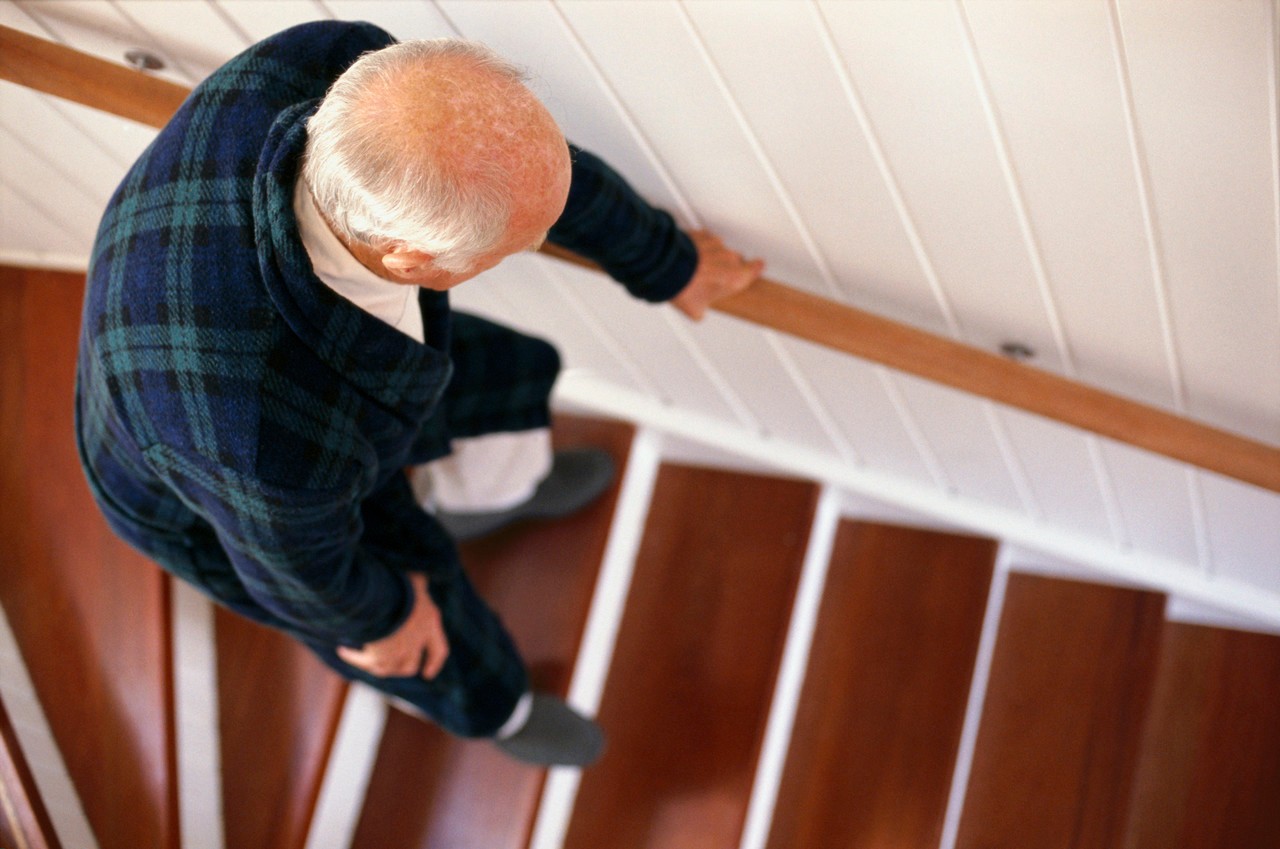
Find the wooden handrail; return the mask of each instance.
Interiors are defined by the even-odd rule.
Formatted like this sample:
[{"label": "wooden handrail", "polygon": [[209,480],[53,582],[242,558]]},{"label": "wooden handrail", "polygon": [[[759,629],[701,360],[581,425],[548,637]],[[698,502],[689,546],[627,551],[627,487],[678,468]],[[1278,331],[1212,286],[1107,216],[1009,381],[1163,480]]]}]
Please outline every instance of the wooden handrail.
[{"label": "wooden handrail", "polygon": [[[1036,368],[768,280],[761,280],[744,292],[713,305],[715,310],[806,340],[1215,472],[1280,493],[1280,449],[1088,386]],[[118,115],[160,128],[188,93],[184,88],[0,25],[0,77]],[[595,265],[553,245],[544,245],[543,253],[590,268]]]},{"label": "wooden handrail", "polygon": [[0,78],[150,126],[161,127],[166,123],[190,92],[182,86],[75,50],[5,26],[0,26]]}]

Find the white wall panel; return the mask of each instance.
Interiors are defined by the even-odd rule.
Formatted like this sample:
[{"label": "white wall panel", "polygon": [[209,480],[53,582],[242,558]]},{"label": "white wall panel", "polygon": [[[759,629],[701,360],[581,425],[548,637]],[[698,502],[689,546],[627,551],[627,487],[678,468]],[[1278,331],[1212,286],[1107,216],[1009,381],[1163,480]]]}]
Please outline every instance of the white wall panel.
[{"label": "white wall panel", "polygon": [[[701,323],[688,323],[688,327],[700,346],[709,353],[751,411],[764,435],[780,438],[812,449],[838,453],[838,449],[824,430],[820,418],[826,412],[813,405],[790,375],[781,357],[788,356],[785,350],[768,341],[759,327],[711,312]],[[680,314],[679,321],[688,321]]]},{"label": "white wall panel", "polygon": [[1114,484],[1125,536],[1120,545],[1168,558],[1176,562],[1198,565],[1200,560],[1197,538],[1197,515],[1193,507],[1185,469],[1172,461],[1121,444],[1109,442],[1104,445],[1103,453]]},{"label": "white wall panel", "polygon": [[1280,580],[1280,495],[1215,475],[1201,474],[1201,478],[1215,575],[1232,578],[1260,587],[1275,587]]},{"label": "white wall panel", "polygon": [[[886,183],[886,178],[840,82],[840,74],[826,52],[821,21],[808,4],[766,2],[734,3],[697,0],[686,5],[729,85],[768,154],[833,275],[836,291],[864,307],[943,332],[947,328]],[[804,249],[797,239],[794,244],[779,244],[784,257]],[[832,297],[832,290],[814,286],[817,292]],[[802,260],[794,259],[788,265],[804,268]]]},{"label": "white wall panel", "polygon": [[[47,103],[79,128],[83,137],[94,141],[104,152],[118,163],[121,168],[120,177],[136,160],[159,132],[154,128],[67,101],[44,96]],[[75,156],[73,148],[68,155]]]},{"label": "white wall panel", "polygon": [[[56,108],[54,99],[40,95],[26,88],[8,83],[0,83],[0,126],[21,135],[24,140],[61,164],[63,174],[73,180],[91,198],[95,199],[101,209],[123,175],[125,169],[94,140],[68,119],[63,110]],[[6,173],[17,174],[15,165],[0,159],[0,168]]]},{"label": "white wall panel", "polygon": [[896,381],[921,431],[942,465],[947,482],[953,494],[1020,511],[1028,511],[1029,506],[1019,491],[1015,473],[1008,468],[1006,456],[982,402],[957,391],[904,375]]},{"label": "white wall panel", "polygon": [[649,384],[657,387],[663,394],[659,400],[686,409],[695,410],[727,421],[754,426],[754,420],[743,421],[731,400],[724,395],[721,387],[701,366],[677,333],[682,318],[664,316],[664,308],[636,301],[620,287],[600,278],[597,274],[566,266],[559,271],[569,283],[573,292],[612,333],[631,360],[643,368]]},{"label": "white wall panel", "polygon": [[24,254],[34,253],[60,257],[83,255],[87,253],[58,217],[57,210],[49,209],[24,192],[20,193],[0,176],[0,226],[7,232],[19,235],[4,248]]},{"label": "white wall panel", "polygon": [[47,39],[52,37],[51,33],[17,5],[11,2],[0,2],[0,24],[14,28],[32,35]]},{"label": "white wall panel", "polygon": [[1058,366],[1053,336],[1037,290],[1033,271],[1006,186],[965,49],[955,4],[928,2],[824,3],[821,7],[900,183],[908,206],[968,340],[990,349],[1011,336],[1042,350],[1046,367]]},{"label": "white wall panel", "polygon": [[258,41],[297,24],[330,18],[324,7],[314,0],[270,0],[266,2],[246,2],[242,0],[208,0],[218,5],[234,24],[254,41]]},{"label": "white wall panel", "polygon": [[1189,412],[1274,442],[1280,442],[1280,329],[1277,319],[1276,251],[1270,85],[1274,47],[1269,5],[1261,0],[1227,4],[1121,3],[1119,8],[1138,122],[1149,163],[1177,342],[1185,377]]},{"label": "white wall panel", "polygon": [[[681,192],[695,210],[701,224],[719,232],[731,244],[744,246],[753,254],[773,258],[771,270],[803,287],[814,288],[817,272],[811,263],[790,250],[796,239],[794,229],[747,140],[690,35],[679,7],[671,2],[574,2],[560,4],[571,22],[676,181]],[[776,258],[794,257],[798,266]]]},{"label": "white wall panel", "polygon": [[378,25],[400,40],[445,37],[452,37],[457,35],[446,19],[429,0],[324,0],[324,7],[338,19],[353,21],[367,21]]},{"label": "white wall panel", "polygon": [[38,206],[47,216],[59,222],[64,234],[62,250],[71,255],[88,256],[102,207],[95,203],[94,199],[72,183],[29,143],[14,136],[6,129],[0,129],[0,161],[4,161],[6,173],[21,174],[25,185],[39,186],[39,194],[23,191],[31,203]]},{"label": "white wall panel", "polygon": [[1079,376],[1153,403],[1173,404],[1174,394],[1164,346],[1152,271],[1105,3],[1073,0],[1016,4],[968,0],[966,10],[1018,177]]},{"label": "white wall panel", "polygon": [[[1102,539],[1116,539],[1112,518],[1108,513],[1105,491],[1110,488],[1109,473],[1095,461],[1090,451],[1087,438],[1083,433],[1041,418],[1015,410],[1005,410],[1001,415],[1025,472],[1044,521]],[[1104,475],[1105,484],[1100,483],[1100,475]]]},{"label": "white wall panel", "polygon": [[945,479],[931,467],[930,461],[913,440],[909,428],[904,424],[892,397],[885,391],[882,370],[861,361],[810,343],[796,341],[788,343],[788,349],[810,381],[822,404],[836,420],[846,443],[853,452],[853,462],[872,470],[894,474],[922,484],[945,486]]}]

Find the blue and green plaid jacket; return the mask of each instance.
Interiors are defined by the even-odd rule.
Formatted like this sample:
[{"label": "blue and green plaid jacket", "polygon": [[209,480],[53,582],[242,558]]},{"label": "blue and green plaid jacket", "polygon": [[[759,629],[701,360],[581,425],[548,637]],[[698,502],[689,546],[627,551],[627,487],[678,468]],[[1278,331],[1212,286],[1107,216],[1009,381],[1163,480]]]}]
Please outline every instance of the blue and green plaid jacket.
[{"label": "blue and green plaid jacket", "polygon": [[[415,505],[402,468],[446,454],[450,437],[542,426],[548,422],[547,397],[559,363],[551,346],[475,318],[451,313],[446,294],[421,290],[427,345],[418,344],[334,294],[313,275],[290,206],[309,118],[331,81],[363,52],[391,44],[391,36],[371,25],[325,22],[293,27],[245,51],[201,83],[135,164],[109,202],[95,242],[85,301],[77,382],[77,432],[83,465],[95,497],[115,530],[168,569],[237,611],[314,643],[359,645],[391,633],[407,613],[412,598],[404,572],[418,569],[443,582],[459,568],[455,548],[437,523]],[[598,262],[639,297],[661,302],[679,291],[695,270],[696,251],[669,216],[648,206],[600,160],[576,149],[568,207],[549,238]]]}]

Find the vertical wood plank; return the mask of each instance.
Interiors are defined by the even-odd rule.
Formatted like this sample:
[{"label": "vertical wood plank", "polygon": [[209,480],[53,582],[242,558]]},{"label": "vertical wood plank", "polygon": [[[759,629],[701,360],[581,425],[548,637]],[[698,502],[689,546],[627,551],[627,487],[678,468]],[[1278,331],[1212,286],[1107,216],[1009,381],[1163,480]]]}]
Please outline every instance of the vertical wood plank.
[{"label": "vertical wood plank", "polygon": [[178,846],[169,607],[164,573],[114,536],[93,503],[78,465],[72,424],[74,366],[84,279],[80,275],[0,269],[0,506],[0,596],[52,730],[91,825],[103,849]]},{"label": "vertical wood plank", "polygon": [[1149,721],[1143,737],[1141,764],[1136,778],[1124,849],[1269,849],[1280,844],[1280,734],[1280,637],[1176,623],[1165,623],[1160,663]]},{"label": "vertical wood plank", "polygon": [[1135,773],[1140,736],[1154,677],[1164,600],[1157,594],[1015,573],[1010,578],[957,846],[966,849],[1037,846],[1046,849],[1112,849],[1122,839],[1129,789]]},{"label": "vertical wood plank", "polygon": [[301,849],[304,845],[340,716],[347,684],[299,644],[278,633],[218,607],[215,616],[218,677],[219,722],[223,779],[224,831],[228,847],[250,846],[265,849]]},{"label": "vertical wood plank", "polygon": [[738,846],[817,493],[808,483],[667,465],[660,470],[599,717],[610,739],[602,761],[585,772],[565,843],[567,849],[590,847],[687,849],[727,849]]},{"label": "vertical wood plank", "polygon": [[839,528],[769,842],[768,849],[823,849],[834,846],[937,847],[941,834],[995,556],[995,542],[911,529],[844,522]]},{"label": "vertical wood plank", "polygon": [[1271,68],[1275,50],[1269,3],[1154,5],[1123,0],[1116,5],[1133,98],[1135,127],[1141,140],[1164,267],[1163,292],[1178,371],[1188,414],[1262,440],[1275,440],[1280,419],[1280,334],[1274,201]]},{"label": "vertical wood plank", "polygon": [[[381,849],[388,846],[461,849],[523,849],[528,843],[546,771],[509,760],[488,743],[460,741],[415,718],[393,710],[389,717],[352,849]],[[606,496],[583,512],[556,522],[520,525],[462,546],[463,562],[478,590],[503,619],[524,656],[536,689],[566,695],[608,534],[618,489],[616,484]],[[558,446],[590,445],[608,449],[622,474],[633,433],[631,426],[566,416],[557,417],[552,435]]]}]

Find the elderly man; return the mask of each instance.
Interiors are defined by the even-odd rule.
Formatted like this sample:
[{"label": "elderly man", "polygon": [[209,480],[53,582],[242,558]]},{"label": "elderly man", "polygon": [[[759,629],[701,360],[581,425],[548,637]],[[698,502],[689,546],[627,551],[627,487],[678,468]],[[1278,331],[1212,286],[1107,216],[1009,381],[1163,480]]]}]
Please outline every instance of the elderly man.
[{"label": "elderly man", "polygon": [[607,484],[609,472],[592,453],[550,454],[548,396],[559,362],[550,345],[449,309],[446,290],[548,239],[593,259],[641,299],[670,301],[695,318],[714,300],[747,285],[761,270],[705,234],[684,235],[667,215],[646,205],[599,159],[569,146],[549,114],[509,66],[479,45],[447,41],[398,43],[371,25],[327,22],[294,27],[245,51],[202,83],[125,177],[102,219],[89,276],[78,369],[77,430],[83,464],[97,501],[115,530],[170,571],[236,612],[294,636],[339,673],[374,686],[457,735],[492,738],[510,756],[536,763],[587,764],[599,756],[600,729],[556,699],[532,692],[516,647],[462,572],[451,535],[481,533],[519,516],[563,514],[593,497]]}]

